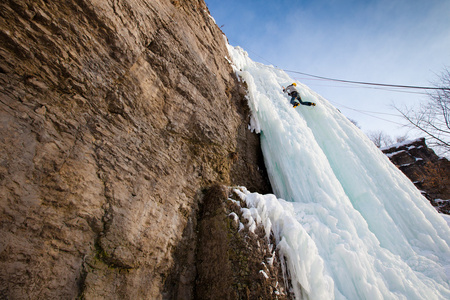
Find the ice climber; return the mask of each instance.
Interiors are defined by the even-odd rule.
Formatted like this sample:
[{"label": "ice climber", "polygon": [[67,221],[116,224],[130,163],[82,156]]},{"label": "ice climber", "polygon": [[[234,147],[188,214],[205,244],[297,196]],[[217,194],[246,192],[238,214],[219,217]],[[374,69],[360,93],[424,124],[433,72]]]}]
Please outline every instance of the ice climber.
[{"label": "ice climber", "polygon": [[290,101],[294,108],[298,106],[300,104],[308,106],[315,106],[316,104],[311,102],[303,101],[302,100],[296,88],[296,83],[293,83],[282,90],[284,91],[282,92],[286,92],[288,95],[292,97]]}]

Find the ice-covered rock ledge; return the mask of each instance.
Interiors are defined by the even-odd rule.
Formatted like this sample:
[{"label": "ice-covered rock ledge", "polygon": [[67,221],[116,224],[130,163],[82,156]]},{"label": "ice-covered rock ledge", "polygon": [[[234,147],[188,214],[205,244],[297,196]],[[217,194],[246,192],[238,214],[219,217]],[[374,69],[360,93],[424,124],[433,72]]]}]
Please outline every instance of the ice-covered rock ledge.
[{"label": "ice-covered rock ledge", "polygon": [[256,207],[247,205],[247,195],[251,194],[244,188],[234,188],[217,185],[210,188],[205,194],[198,224],[197,279],[196,284],[196,298],[204,299],[293,299],[292,289],[288,287],[290,284],[290,280],[285,271],[285,265],[284,256],[280,261],[279,252],[275,236],[271,231],[272,226],[266,227],[267,223]]},{"label": "ice-covered rock ledge", "polygon": [[285,283],[288,283],[289,288],[294,295],[296,299],[302,299],[310,297],[314,299],[331,299],[333,296],[331,278],[324,274],[324,265],[316,246],[304,228],[296,219],[292,204],[271,194],[262,195],[257,193],[251,193],[244,187],[234,188],[232,192],[239,197],[241,206],[242,216],[247,220],[247,228],[251,231],[259,226],[264,228],[266,240],[269,242],[269,248],[276,251],[281,263]]},{"label": "ice-covered rock ledge", "polygon": [[444,157],[439,157],[432,149],[428,147],[424,138],[420,138],[412,141],[406,141],[382,148],[381,149],[389,158],[415,185],[437,210],[441,213],[450,215],[450,163],[448,159]]}]

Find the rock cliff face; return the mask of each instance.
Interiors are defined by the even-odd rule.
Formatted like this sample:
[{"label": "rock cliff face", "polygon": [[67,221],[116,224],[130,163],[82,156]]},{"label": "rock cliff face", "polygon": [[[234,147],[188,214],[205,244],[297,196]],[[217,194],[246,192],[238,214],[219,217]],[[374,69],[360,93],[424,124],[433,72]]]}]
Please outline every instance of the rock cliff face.
[{"label": "rock cliff face", "polygon": [[203,191],[214,183],[241,185],[262,193],[270,192],[257,136],[246,130],[248,118],[244,87],[240,85],[226,59],[227,53],[223,35],[211,18],[203,0],[170,1],[166,0],[103,1],[89,0],[56,1],[34,0],[5,0],[0,5],[0,194],[1,200],[0,223],[0,298],[15,299],[128,299],[193,298],[195,293],[197,217],[203,202]]},{"label": "rock cliff face", "polygon": [[413,141],[406,142],[382,149],[382,150],[390,159],[416,186],[423,194],[441,213],[450,214],[450,162],[445,158],[441,158],[436,155],[433,150],[427,147],[424,137]]}]

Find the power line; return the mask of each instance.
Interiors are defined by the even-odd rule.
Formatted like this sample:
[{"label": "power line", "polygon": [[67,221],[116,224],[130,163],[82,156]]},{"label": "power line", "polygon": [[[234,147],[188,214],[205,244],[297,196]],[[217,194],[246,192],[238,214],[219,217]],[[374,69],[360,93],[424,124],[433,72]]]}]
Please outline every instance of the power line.
[{"label": "power line", "polygon": [[[402,93],[415,94],[424,95],[428,95],[428,93],[424,92],[405,90],[404,90],[396,88],[378,87],[374,86],[366,86],[362,88],[373,89],[382,90],[384,91]],[[351,86],[335,85],[323,85],[319,84],[311,83],[312,86],[330,87],[337,88],[352,88],[354,89],[361,88],[360,86],[350,85]],[[295,79],[301,82],[304,80],[312,80],[325,81],[327,80],[319,79],[312,79],[304,77],[305,78],[300,78],[292,77]]]},{"label": "power line", "polygon": [[[358,84],[363,85],[367,85],[387,87],[402,88],[411,89],[434,90],[450,90],[450,88],[440,87],[426,87],[422,86],[402,85],[389,84],[381,83],[377,83],[358,81],[354,81],[339,79],[332,78],[320,76],[306,73],[297,71],[283,69],[278,67],[270,61],[259,55],[255,52],[247,49],[249,53],[250,52],[272,65],[275,66],[274,68],[287,72],[299,74],[307,76],[324,80],[339,82],[348,83]],[[391,90],[391,91],[399,92],[395,90]]]},{"label": "power line", "polygon": [[334,103],[342,107],[359,112],[363,112],[376,114],[385,115],[391,116],[402,117],[400,114],[396,114],[380,112],[365,110],[357,109],[349,107],[340,103],[335,102],[337,101],[328,100],[329,102]]},{"label": "power line", "polygon": [[[407,90],[398,88],[387,87],[373,86],[365,86],[362,88],[373,89],[382,90],[386,91],[402,93],[418,94],[423,95],[428,95],[428,93],[424,92]],[[330,87],[341,88],[351,88],[355,89],[357,88],[361,88],[360,86],[353,84],[352,86],[351,84],[346,86],[342,85],[320,85],[312,83],[313,85],[318,86]],[[323,82],[328,80],[321,79],[309,78],[305,77],[299,78],[294,77],[294,80],[295,79],[301,82],[301,81],[305,80],[306,81],[316,81]]]},{"label": "power line", "polygon": [[405,126],[405,124],[403,124],[393,121],[386,119],[371,115],[371,114],[366,113],[362,111],[358,111],[359,113],[367,115],[374,118],[388,122],[402,126]]},{"label": "power line", "polygon": [[372,111],[360,110],[352,108],[346,106],[341,104],[334,101],[328,100],[329,102],[334,103],[340,106],[357,112],[365,115],[388,122],[399,125],[404,126],[406,125],[400,123],[383,118],[377,116],[371,115],[371,113],[375,114],[388,115],[392,116],[401,117],[400,115],[392,114],[388,113],[376,112]]},{"label": "power line", "polygon": [[[315,78],[322,80],[340,82],[344,83],[365,85],[374,86],[378,87],[365,87],[367,88],[378,89],[396,92],[412,93],[419,94],[427,94],[425,93],[416,92],[408,91],[404,91],[398,90],[398,88],[406,89],[411,89],[434,90],[450,90],[450,88],[427,87],[406,85],[399,85],[379,83],[375,83],[358,81],[354,81],[338,79],[319,76],[297,71],[282,69],[263,57],[259,55],[255,52],[248,49],[246,49],[250,52],[272,65],[273,68],[287,72],[299,74]],[[330,100],[328,101],[333,102],[341,106],[346,108],[369,116],[375,118],[398,125],[405,126],[405,125],[397,122],[375,116],[370,114],[371,113],[385,115],[389,115],[398,117],[402,117],[399,115],[385,113],[354,109]],[[381,87],[397,88],[397,89],[387,89]]]},{"label": "power line", "polygon": [[293,73],[304,75],[308,76],[325,80],[347,83],[366,85],[380,86],[389,87],[403,88],[414,89],[436,90],[450,90],[450,88],[428,87],[419,86],[403,85],[386,84],[382,83],[375,83],[358,81],[354,81],[338,79],[331,78],[320,76],[310,74],[302,72],[289,70],[282,69],[283,71]]}]

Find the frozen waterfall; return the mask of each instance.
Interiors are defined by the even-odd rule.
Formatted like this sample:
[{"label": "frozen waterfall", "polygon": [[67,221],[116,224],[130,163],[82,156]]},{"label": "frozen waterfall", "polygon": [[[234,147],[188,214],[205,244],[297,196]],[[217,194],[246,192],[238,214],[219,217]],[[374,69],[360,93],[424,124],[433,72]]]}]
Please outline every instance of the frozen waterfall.
[{"label": "frozen waterfall", "polygon": [[297,87],[303,100],[317,103],[316,107],[300,106],[294,109],[289,103],[289,97],[282,92],[282,87],[295,82],[284,71],[252,61],[242,48],[229,46],[230,60],[236,72],[248,84],[248,102],[252,112],[251,129],[261,133],[261,143],[270,180],[276,196],[255,194],[242,190],[241,195],[249,205],[257,209],[266,227],[270,227],[276,236],[281,253],[286,256],[295,294],[297,299],[450,299],[449,275],[450,257],[450,227],[415,187],[363,133],[326,100],[305,86],[297,82]]}]

